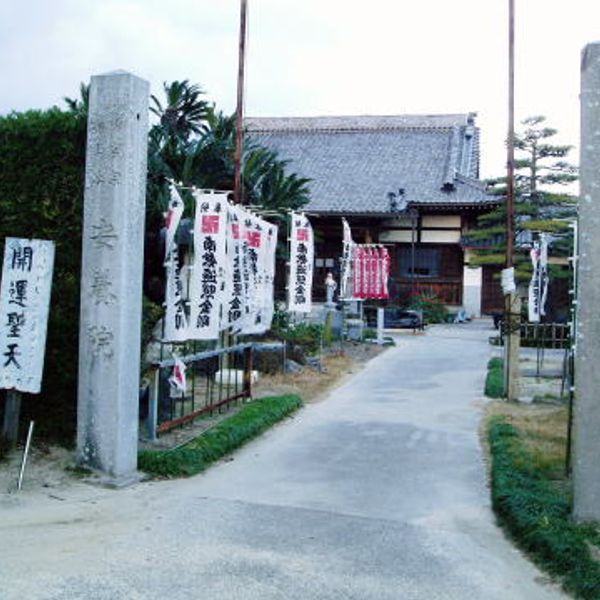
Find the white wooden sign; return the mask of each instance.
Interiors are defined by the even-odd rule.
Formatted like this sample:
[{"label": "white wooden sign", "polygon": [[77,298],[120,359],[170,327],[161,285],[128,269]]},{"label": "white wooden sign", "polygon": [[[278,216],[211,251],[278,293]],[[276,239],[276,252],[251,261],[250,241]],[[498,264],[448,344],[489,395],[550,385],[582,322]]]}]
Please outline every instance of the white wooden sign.
[{"label": "white wooden sign", "polygon": [[0,388],[15,389],[22,392],[40,393],[44,359],[48,316],[55,248],[54,242],[41,240],[13,238],[6,238],[0,297]]}]

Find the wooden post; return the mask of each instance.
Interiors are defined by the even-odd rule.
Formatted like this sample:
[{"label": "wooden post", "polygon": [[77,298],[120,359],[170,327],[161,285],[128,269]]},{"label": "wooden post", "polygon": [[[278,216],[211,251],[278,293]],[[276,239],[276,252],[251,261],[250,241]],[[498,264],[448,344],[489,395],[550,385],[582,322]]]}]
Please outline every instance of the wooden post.
[{"label": "wooden post", "polygon": [[243,144],[244,143],[243,128],[244,94],[245,49],[246,45],[247,9],[247,0],[240,0],[240,22],[239,45],[238,75],[237,92],[236,121],[236,142],[234,156],[234,203],[243,205],[242,170]]},{"label": "wooden post", "polygon": [[21,401],[21,393],[13,389],[6,390],[5,401],[5,405],[3,425],[1,435],[2,441],[6,443],[10,449],[15,447],[18,437],[18,431]]},{"label": "wooden post", "polygon": [[506,333],[504,338],[505,352],[505,393],[507,401],[517,401],[519,396],[519,366],[520,344],[520,320],[521,300],[517,293],[513,293],[506,296]]},{"label": "wooden post", "polygon": [[[508,0],[509,7],[508,72],[508,124],[507,147],[507,183],[506,206],[506,269],[513,268],[515,195],[514,182],[515,160],[514,106],[515,86],[514,68],[515,60],[515,0]],[[516,293],[510,293],[505,296],[505,322],[508,328],[505,338],[505,393],[508,401],[518,400],[519,355],[520,343],[520,299]],[[514,323],[513,312],[518,312],[518,325]]]}]

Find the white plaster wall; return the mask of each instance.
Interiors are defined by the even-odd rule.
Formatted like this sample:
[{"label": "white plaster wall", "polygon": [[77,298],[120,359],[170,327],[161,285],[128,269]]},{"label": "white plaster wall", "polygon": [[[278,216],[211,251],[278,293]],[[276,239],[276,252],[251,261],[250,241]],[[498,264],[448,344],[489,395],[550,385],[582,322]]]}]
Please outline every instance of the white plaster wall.
[{"label": "white plaster wall", "polygon": [[472,268],[465,264],[463,276],[463,307],[469,317],[474,318],[481,317],[481,303],[482,281],[482,267]]},{"label": "white plaster wall", "polygon": [[452,229],[461,228],[461,215],[424,215],[422,218],[422,228],[447,228]]},{"label": "white plaster wall", "polygon": [[460,230],[421,230],[421,243],[459,243],[460,241],[461,234]]}]

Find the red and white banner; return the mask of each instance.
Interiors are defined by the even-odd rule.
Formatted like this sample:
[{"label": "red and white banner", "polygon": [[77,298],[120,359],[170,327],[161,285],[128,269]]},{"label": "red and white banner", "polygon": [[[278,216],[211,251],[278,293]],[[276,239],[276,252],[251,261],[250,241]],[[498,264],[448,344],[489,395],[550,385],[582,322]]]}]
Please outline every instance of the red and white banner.
[{"label": "red and white banner", "polygon": [[242,319],[241,334],[258,334],[266,332],[270,328],[274,310],[274,292],[273,287],[275,275],[275,254],[277,242],[277,227],[257,216],[247,213],[245,221],[245,238],[243,246],[243,277],[245,294],[245,309]]},{"label": "red and white banner", "polygon": [[376,246],[359,244],[355,246],[353,256],[353,297],[356,299],[389,299],[388,282],[390,263],[389,253],[385,248]]},{"label": "red and white banner", "polygon": [[185,341],[188,337],[188,322],[185,309],[185,305],[179,260],[178,246],[175,239],[184,209],[184,203],[174,185],[171,185],[171,194],[168,211],[165,218],[165,260],[166,278],[165,301],[164,331],[163,340],[169,342]]},{"label": "red and white banner", "polygon": [[[226,194],[195,191],[196,208],[193,230],[193,249],[189,283],[189,302],[184,302],[185,295],[179,270],[178,247],[174,239],[183,213],[183,202],[173,187],[169,211],[166,216],[166,238],[167,246],[165,264],[167,271],[165,331],[164,341],[182,341],[194,339],[208,340],[217,339],[220,331],[230,328],[233,333],[252,334],[264,333],[270,328],[274,312],[274,294],[275,262],[278,227],[240,207],[229,204]],[[190,310],[186,317],[186,305]]]},{"label": "red and white banner", "polygon": [[233,332],[238,332],[241,328],[244,309],[246,300],[243,273],[245,231],[244,224],[246,212],[239,206],[229,204],[228,207],[226,253],[227,254],[226,271],[225,304],[222,311],[221,330],[231,327]]},{"label": "red and white banner", "polygon": [[194,260],[190,282],[190,308],[189,339],[218,339],[221,322],[221,313],[225,300],[226,260],[226,243],[228,203],[226,195],[196,192],[196,209],[194,227]]},{"label": "red and white banner", "polygon": [[173,367],[172,373],[168,380],[170,385],[172,386],[172,390],[176,393],[175,395],[185,396],[187,392],[186,371],[186,367],[182,360],[178,357],[174,357],[174,361],[175,363]]},{"label": "red and white banner", "polygon": [[289,312],[310,313],[312,306],[312,292],[314,257],[314,234],[311,224],[304,214],[291,213],[290,245],[290,272],[288,288],[288,308]]}]

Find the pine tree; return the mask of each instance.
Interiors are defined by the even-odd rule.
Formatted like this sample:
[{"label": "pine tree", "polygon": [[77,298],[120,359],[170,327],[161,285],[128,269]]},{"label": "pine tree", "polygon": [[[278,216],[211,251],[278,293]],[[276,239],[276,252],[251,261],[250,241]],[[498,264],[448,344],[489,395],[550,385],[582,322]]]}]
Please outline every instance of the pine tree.
[{"label": "pine tree", "polygon": [[[517,279],[525,282],[531,274],[531,266],[527,251],[540,232],[550,234],[550,256],[569,256],[572,248],[572,232],[568,224],[576,217],[577,197],[564,191],[564,187],[577,180],[577,168],[565,160],[573,146],[553,144],[551,139],[557,134],[557,130],[545,125],[546,118],[542,116],[531,116],[522,121],[522,130],[515,135],[515,150],[517,155],[515,163],[515,250],[514,261]],[[480,217],[476,228],[469,233],[470,244],[477,247],[471,263],[475,265],[501,265],[505,264],[506,240],[506,206],[503,201],[497,209]],[[491,193],[498,195],[503,200],[506,195],[506,177],[499,177],[488,182]],[[566,269],[552,269],[554,277],[568,276]]]}]

